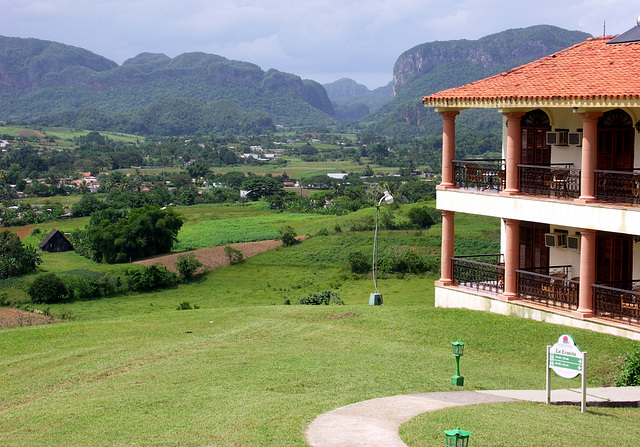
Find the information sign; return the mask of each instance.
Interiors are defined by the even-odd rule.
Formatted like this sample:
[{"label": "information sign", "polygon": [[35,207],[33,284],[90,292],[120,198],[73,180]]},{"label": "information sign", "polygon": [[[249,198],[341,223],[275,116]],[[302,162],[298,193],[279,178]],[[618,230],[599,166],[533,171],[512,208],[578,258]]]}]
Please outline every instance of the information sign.
[{"label": "information sign", "polygon": [[569,335],[564,334],[560,337],[557,343],[551,346],[549,353],[549,362],[548,367],[554,370],[555,373],[561,377],[569,379],[573,378],[582,373],[583,369],[583,357],[582,352],[576,344],[573,338]]}]

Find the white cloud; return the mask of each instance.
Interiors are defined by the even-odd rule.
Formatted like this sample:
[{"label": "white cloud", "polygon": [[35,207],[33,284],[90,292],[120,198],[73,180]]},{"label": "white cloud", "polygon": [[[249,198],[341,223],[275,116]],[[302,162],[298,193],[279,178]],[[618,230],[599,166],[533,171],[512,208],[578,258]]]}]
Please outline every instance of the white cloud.
[{"label": "white cloud", "polygon": [[173,57],[184,52],[203,51],[258,64],[264,69],[273,68],[298,74],[368,73],[368,77],[390,78],[393,65],[400,54],[416,45],[435,40],[474,39],[510,28],[549,24],[600,35],[606,19],[607,34],[618,34],[632,27],[640,10],[634,0],[540,0],[536,2],[516,0],[453,0],[446,2],[431,0],[299,0],[295,2],[280,0],[132,0],[124,2],[117,0],[0,0],[0,34],[21,37],[34,37],[82,47],[119,62],[143,52],[161,52]]}]

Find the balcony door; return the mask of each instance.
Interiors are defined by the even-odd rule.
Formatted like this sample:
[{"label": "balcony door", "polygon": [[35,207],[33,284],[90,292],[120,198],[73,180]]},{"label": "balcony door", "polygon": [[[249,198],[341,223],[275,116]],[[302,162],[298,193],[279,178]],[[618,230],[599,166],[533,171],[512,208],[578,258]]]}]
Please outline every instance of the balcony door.
[{"label": "balcony door", "polygon": [[550,225],[537,224],[526,222],[520,222],[520,269],[527,269],[545,267],[549,267],[549,250],[545,245],[545,234],[550,232]]},{"label": "balcony door", "polygon": [[598,233],[596,237],[596,283],[601,284],[616,283],[611,286],[619,288],[630,288],[632,277],[632,263],[633,257],[632,253],[633,245],[633,241],[631,237],[623,235],[606,233]]},{"label": "balcony door", "polygon": [[633,122],[630,116],[624,111],[620,109],[616,109],[605,113],[598,121],[598,150],[597,169],[605,170],[626,171],[632,171],[634,166],[634,135]]},{"label": "balcony door", "polygon": [[521,163],[531,165],[549,166],[551,158],[551,150],[550,146],[546,144],[546,134],[551,128],[549,118],[545,112],[539,109],[536,109],[525,114],[521,120],[522,149],[521,158]]}]

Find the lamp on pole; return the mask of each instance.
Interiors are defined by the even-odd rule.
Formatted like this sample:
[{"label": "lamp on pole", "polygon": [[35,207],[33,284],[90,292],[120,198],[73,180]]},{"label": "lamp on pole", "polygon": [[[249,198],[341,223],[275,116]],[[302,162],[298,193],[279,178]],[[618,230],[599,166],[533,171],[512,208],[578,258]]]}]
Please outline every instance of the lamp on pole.
[{"label": "lamp on pole", "polygon": [[380,207],[383,201],[388,204],[393,203],[394,199],[392,195],[387,191],[385,190],[382,198],[378,202],[376,206],[376,218],[373,249],[372,270],[373,281],[374,283],[375,293],[371,293],[369,304],[372,305],[382,305],[383,301],[382,296],[379,292],[377,286],[377,262],[378,258],[377,253],[378,244],[377,246],[378,233],[379,213]]}]

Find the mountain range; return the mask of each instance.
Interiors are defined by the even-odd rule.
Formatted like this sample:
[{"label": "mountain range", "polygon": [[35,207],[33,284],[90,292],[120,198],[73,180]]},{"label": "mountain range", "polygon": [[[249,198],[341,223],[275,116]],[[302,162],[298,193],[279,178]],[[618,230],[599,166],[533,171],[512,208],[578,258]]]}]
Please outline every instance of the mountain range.
[{"label": "mountain range", "polygon": [[392,83],[372,91],[352,79],[342,79],[324,86],[312,80],[304,80],[294,74],[273,70],[263,71],[258,65],[204,53],[186,53],[173,58],[157,53],[143,53],[125,61],[122,65],[84,49],[50,41],[0,36],[0,121],[34,121],[50,125],[69,125],[96,130],[116,130],[144,134],[177,135],[196,133],[268,132],[278,126],[328,126],[340,121],[359,121],[377,133],[386,135],[415,136],[428,132],[433,123],[419,101],[423,96],[442,89],[459,85],[504,71],[585,40],[589,34],[543,25],[527,28],[508,30],[473,41],[463,40],[424,43],[402,53],[394,66]]}]

